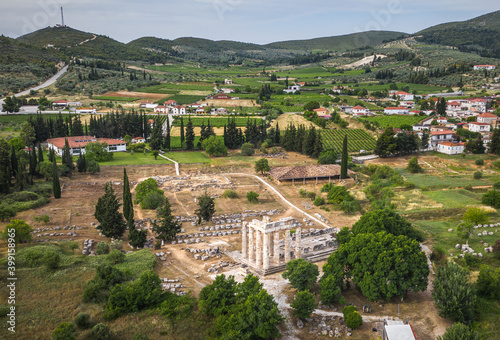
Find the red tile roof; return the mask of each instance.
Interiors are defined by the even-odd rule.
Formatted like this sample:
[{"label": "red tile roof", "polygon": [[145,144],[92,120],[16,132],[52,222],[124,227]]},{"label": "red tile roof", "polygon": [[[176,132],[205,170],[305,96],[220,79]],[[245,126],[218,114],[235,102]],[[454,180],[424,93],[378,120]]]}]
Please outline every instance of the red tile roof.
[{"label": "red tile roof", "polygon": [[438,143],[438,145],[451,146],[465,146],[465,143],[461,143],[447,142],[442,142]]},{"label": "red tile roof", "polygon": [[366,110],[365,107],[358,105],[354,107],[353,106],[352,110]]},{"label": "red tile roof", "polygon": [[125,141],[106,138],[97,138],[90,136],[74,136],[72,137],[64,137],[49,139],[48,138],[47,143],[51,144],[60,149],[65,146],[65,139],[68,139],[69,147],[72,148],[85,148],[86,144],[90,142],[98,142],[100,143],[105,142],[109,145],[115,145],[126,144]]},{"label": "red tile roof", "polygon": [[499,117],[491,113],[488,112],[486,113],[481,114],[477,117],[486,118],[499,118]]},{"label": "red tile roof", "polygon": [[68,103],[68,101],[64,100],[55,100],[57,101],[53,101],[53,103]]},{"label": "red tile roof", "polygon": [[407,108],[403,107],[389,107],[385,108],[385,110],[408,110]]},{"label": "red tile roof", "polygon": [[449,130],[446,130],[442,131],[433,131],[432,130],[431,135],[439,135],[454,134],[454,132]]}]

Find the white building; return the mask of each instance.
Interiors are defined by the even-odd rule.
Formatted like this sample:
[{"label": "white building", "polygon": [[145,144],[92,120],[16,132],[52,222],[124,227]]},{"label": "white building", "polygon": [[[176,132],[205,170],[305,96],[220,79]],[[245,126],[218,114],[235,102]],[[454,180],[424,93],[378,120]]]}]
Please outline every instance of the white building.
[{"label": "white building", "polygon": [[443,142],[437,144],[437,150],[438,152],[450,155],[461,154],[464,152],[465,148],[465,143],[464,143]]},{"label": "white building", "polygon": [[153,102],[144,102],[140,104],[140,108],[146,108],[153,109],[157,107],[159,105]]},{"label": "white building", "polygon": [[406,92],[404,91],[398,91],[400,92],[395,92],[395,96],[397,96],[400,100],[409,101],[413,101],[414,99],[414,95]]},{"label": "white building", "polygon": [[88,143],[93,142],[97,142],[101,143],[105,142],[108,146],[106,151],[113,152],[126,152],[126,143],[125,141],[106,138],[95,138],[91,136],[73,136],[71,137],[64,137],[49,139],[47,141],[49,149],[53,149],[58,156],[62,156],[63,150],[65,145],[65,141],[67,138],[69,146],[71,155],[80,155],[80,149],[82,154],[85,154],[85,148]]},{"label": "white building", "polygon": [[185,107],[183,106],[178,105],[178,106],[173,107],[171,111],[174,115],[185,115],[186,113],[187,112]]},{"label": "white building", "polygon": [[169,106],[161,105],[162,106],[158,106],[154,108],[154,112],[156,113],[160,113],[167,114],[170,112],[170,108]]},{"label": "white building", "polygon": [[293,86],[289,86],[288,89],[284,89],[283,92],[288,93],[297,93],[295,92],[300,91],[301,87],[298,85],[291,85]]},{"label": "white building", "polygon": [[496,68],[496,66],[494,65],[474,65],[474,70],[480,70],[484,69],[489,70],[495,70]]},{"label": "white building", "polygon": [[370,111],[366,108],[360,105],[356,105],[358,106],[353,107],[351,111],[353,115],[354,114],[368,114],[369,112]]},{"label": "white building", "polygon": [[487,112],[477,116],[477,122],[481,123],[485,123],[492,124],[500,118],[500,117],[488,112]]},{"label": "white building", "polygon": [[401,321],[391,320],[387,320],[384,325],[383,334],[382,340],[418,340],[411,325],[405,324]]},{"label": "white building", "polygon": [[92,114],[96,114],[97,112],[98,111],[94,108],[86,108],[80,107],[76,109],[76,113],[84,114],[85,113]]},{"label": "white building", "polygon": [[388,107],[384,109],[384,113],[391,115],[394,114],[401,114],[408,115],[409,113],[409,109],[404,107]]},{"label": "white building", "polygon": [[455,133],[453,131],[447,130],[443,130],[445,131],[431,131],[430,136],[431,134],[430,143],[433,148],[437,148],[438,143],[445,142],[450,142],[454,141],[455,137]]},{"label": "white building", "polygon": [[474,132],[482,132],[480,133],[486,132],[490,132],[490,124],[486,123],[475,122],[471,122],[470,124],[469,122],[469,131]]}]

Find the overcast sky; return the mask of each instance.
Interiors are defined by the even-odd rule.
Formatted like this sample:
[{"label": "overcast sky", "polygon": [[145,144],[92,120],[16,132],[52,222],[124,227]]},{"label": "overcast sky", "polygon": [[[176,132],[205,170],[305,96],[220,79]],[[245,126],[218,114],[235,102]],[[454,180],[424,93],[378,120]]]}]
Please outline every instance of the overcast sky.
[{"label": "overcast sky", "polygon": [[64,18],[66,25],[79,30],[106,35],[122,42],[128,42],[140,37],[151,36],[167,39],[174,39],[180,37],[197,37],[215,40],[231,40],[263,44],[277,41],[303,39],[346,34],[370,30],[387,30],[413,33],[430,26],[444,22],[465,20],[500,9],[499,0],[478,0],[474,1],[456,0],[385,0],[381,1],[369,0],[344,1],[330,0],[123,0],[0,0],[0,34],[15,37],[49,26],[53,26],[61,22],[59,6],[64,6]]}]

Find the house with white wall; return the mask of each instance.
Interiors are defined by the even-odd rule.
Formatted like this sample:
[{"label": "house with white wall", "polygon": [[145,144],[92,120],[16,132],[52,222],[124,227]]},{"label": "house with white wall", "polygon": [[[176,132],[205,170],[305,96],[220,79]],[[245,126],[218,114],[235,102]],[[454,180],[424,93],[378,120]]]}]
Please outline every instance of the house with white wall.
[{"label": "house with white wall", "polygon": [[450,155],[461,154],[464,152],[465,148],[465,143],[444,142],[437,143],[437,147],[436,151],[446,154]]},{"label": "house with white wall", "polygon": [[85,154],[85,148],[88,143],[93,142],[105,143],[109,146],[106,148],[108,152],[126,152],[126,142],[122,140],[118,140],[106,138],[97,138],[90,136],[73,136],[71,137],[64,137],[48,139],[47,141],[49,149],[53,149],[58,156],[62,156],[63,150],[65,146],[65,141],[68,140],[70,150],[70,154],[73,156],[81,154]]},{"label": "house with white wall", "polygon": [[409,109],[404,107],[388,107],[384,109],[384,113],[387,114],[391,115],[396,114],[408,115],[409,113]]},{"label": "house with white wall", "polygon": [[474,132],[478,132],[482,133],[486,132],[490,132],[490,129],[491,125],[487,123],[474,122],[470,122],[468,126],[469,131]]}]

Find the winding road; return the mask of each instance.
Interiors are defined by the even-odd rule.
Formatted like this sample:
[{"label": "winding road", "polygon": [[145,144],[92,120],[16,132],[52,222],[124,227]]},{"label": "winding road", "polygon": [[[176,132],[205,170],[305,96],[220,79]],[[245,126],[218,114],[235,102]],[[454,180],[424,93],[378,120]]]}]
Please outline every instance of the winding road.
[{"label": "winding road", "polygon": [[[18,93],[13,95],[16,97],[24,96],[29,94],[31,90],[35,90],[36,91],[47,87],[53,84],[63,75],[67,72],[69,66],[65,66],[58,72],[56,74],[40,85],[34,87]],[[0,114],[4,112],[2,112],[3,105],[5,98],[1,98],[3,99],[0,99]]]}]

